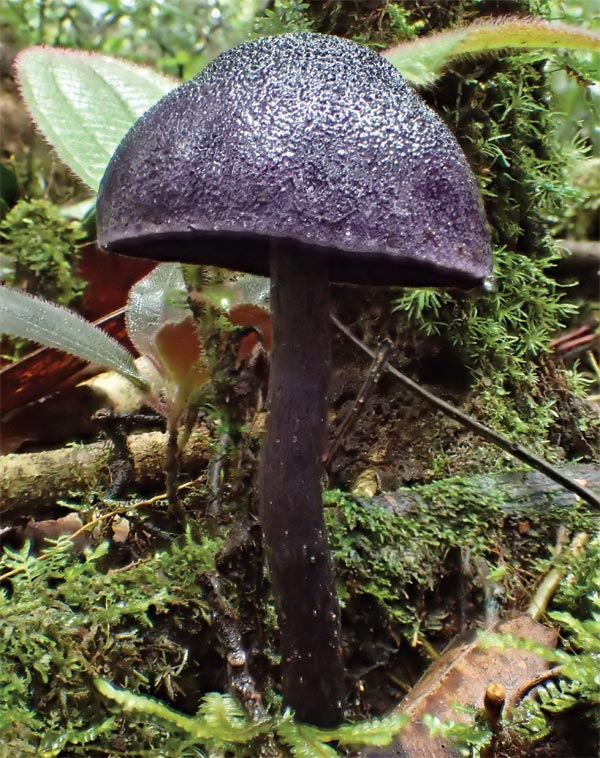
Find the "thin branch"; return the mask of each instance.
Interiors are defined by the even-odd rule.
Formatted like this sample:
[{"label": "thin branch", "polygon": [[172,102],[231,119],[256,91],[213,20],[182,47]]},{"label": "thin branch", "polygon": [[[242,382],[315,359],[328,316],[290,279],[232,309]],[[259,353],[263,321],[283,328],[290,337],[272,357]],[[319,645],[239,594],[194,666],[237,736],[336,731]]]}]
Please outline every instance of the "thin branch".
[{"label": "thin branch", "polygon": [[[596,508],[600,508],[600,499],[586,487],[570,479],[549,463],[529,450],[484,425],[423,388],[387,362],[384,368],[399,380],[403,385],[427,400],[446,414],[487,441],[504,450],[519,460],[531,466]],[[373,359],[377,352],[371,349],[357,337],[335,316],[331,313],[331,318],[336,327],[356,345]]]},{"label": "thin branch", "polygon": [[339,426],[334,439],[329,447],[323,461],[324,467],[328,468],[342,442],[352,431],[364,409],[365,405],[380,377],[383,371],[392,346],[390,340],[385,340],[378,348],[366,377],[350,409]]}]

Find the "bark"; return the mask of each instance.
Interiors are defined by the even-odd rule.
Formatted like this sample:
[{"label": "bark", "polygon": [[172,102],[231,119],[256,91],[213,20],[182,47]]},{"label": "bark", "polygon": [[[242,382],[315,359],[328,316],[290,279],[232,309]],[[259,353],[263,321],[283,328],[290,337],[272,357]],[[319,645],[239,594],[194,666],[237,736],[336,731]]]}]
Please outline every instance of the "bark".
[{"label": "bark", "polygon": [[[72,492],[104,492],[112,482],[111,466],[115,461],[115,451],[112,441],[103,441],[90,444],[32,453],[12,454],[0,458],[0,515],[42,515],[47,518],[59,501],[72,499]],[[127,436],[127,442],[133,461],[133,476],[131,484],[140,492],[164,488],[164,466],[168,435],[158,432],[151,432]],[[182,471],[193,478],[205,471],[209,455],[208,437],[199,432],[190,439],[182,456]]]}]

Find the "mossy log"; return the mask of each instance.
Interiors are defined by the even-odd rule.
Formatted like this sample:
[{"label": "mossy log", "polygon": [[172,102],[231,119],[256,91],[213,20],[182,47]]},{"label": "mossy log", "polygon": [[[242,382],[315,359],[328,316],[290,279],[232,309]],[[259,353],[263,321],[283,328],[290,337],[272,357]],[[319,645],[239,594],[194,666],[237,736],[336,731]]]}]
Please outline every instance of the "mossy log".
[{"label": "mossy log", "polygon": [[[89,444],[32,453],[12,454],[0,458],[0,515],[48,516],[60,500],[68,500],[76,493],[104,492],[112,483],[114,465],[118,457],[113,443],[108,440]],[[127,436],[127,446],[131,457],[132,467],[131,484],[139,493],[164,488],[164,465],[167,443],[167,435],[160,432],[149,432]],[[191,477],[197,477],[206,469],[208,458],[208,437],[199,431],[189,441],[183,453],[181,471]]]},{"label": "mossy log", "polygon": [[[76,492],[101,492],[110,486],[112,479],[111,468],[116,456],[115,446],[107,440],[90,444],[32,453],[12,454],[0,458],[0,515],[46,515],[61,500],[67,500]],[[576,504],[578,498],[537,471],[515,471],[474,477],[484,491],[493,491],[508,512],[544,510],[549,504],[566,507]],[[131,484],[142,493],[163,487],[164,474],[163,470],[167,440],[167,436],[159,431],[129,435],[126,442],[132,458],[133,470]],[[207,436],[198,431],[189,441],[182,458],[182,472],[191,477],[197,477],[206,469],[209,453]],[[405,488],[396,492],[379,495],[375,498],[399,515],[408,515],[416,506],[427,507],[413,490]],[[600,464],[571,464],[561,469],[570,477],[583,483],[600,495]]]},{"label": "mossy log", "polygon": [[[467,480],[478,487],[483,496],[494,492],[496,503],[508,513],[541,514],[548,508],[566,508],[576,506],[579,501],[578,497],[547,477],[539,471],[510,471],[500,473],[475,475]],[[373,499],[389,508],[398,516],[407,516],[417,508],[432,508],[418,493],[404,487],[396,492],[378,495]],[[565,476],[584,485],[596,494],[600,494],[600,463],[564,465],[558,468]]]}]

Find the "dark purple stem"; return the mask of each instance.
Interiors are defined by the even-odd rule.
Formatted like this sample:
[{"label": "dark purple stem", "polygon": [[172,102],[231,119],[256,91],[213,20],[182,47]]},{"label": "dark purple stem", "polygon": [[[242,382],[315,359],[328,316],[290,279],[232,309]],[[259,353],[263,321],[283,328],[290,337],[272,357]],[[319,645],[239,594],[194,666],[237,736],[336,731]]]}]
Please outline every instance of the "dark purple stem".
[{"label": "dark purple stem", "polygon": [[330,370],[330,332],[328,268],[324,256],[296,249],[288,242],[273,243],[271,255],[271,299],[273,338],[269,391],[269,417],[262,450],[259,483],[261,521],[280,628],[284,702],[295,711],[298,720],[323,727],[337,726],[342,719],[343,667],[340,639],[340,613],[324,520],[321,488],[322,462],[327,432],[327,398]]}]

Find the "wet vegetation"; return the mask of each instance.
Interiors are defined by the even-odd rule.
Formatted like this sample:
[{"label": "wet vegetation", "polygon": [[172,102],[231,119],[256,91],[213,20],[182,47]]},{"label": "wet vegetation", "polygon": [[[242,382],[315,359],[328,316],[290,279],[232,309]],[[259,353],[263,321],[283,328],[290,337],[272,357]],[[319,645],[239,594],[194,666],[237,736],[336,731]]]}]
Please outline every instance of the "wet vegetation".
[{"label": "wet vegetation", "polygon": [[[398,705],[444,648],[466,631],[487,628],[525,612],[539,587],[552,572],[560,577],[538,620],[561,631],[557,647],[533,638],[485,638],[483,643],[536,654],[537,670],[521,685],[532,696],[511,704],[498,724],[485,712],[483,689],[454,720],[428,713],[427,725],[466,756],[587,756],[597,753],[600,553],[595,509],[512,460],[382,373],[327,469],[325,511],[341,604],[346,680],[345,724],[334,732],[299,724],[282,706],[278,629],[257,515],[256,474],[265,414],[270,339],[263,302],[245,296],[240,312],[222,305],[230,283],[222,273],[206,269],[184,272],[201,340],[203,384],[172,425],[167,480],[141,475],[140,459],[162,468],[143,437],[169,425],[164,386],[175,396],[187,326],[176,335],[165,382],[124,416],[114,407],[100,422],[66,390],[23,410],[14,400],[2,419],[6,470],[28,453],[27,476],[44,477],[48,445],[72,445],[84,457],[98,435],[111,448],[86,490],[71,487],[68,469],[46,503],[1,506],[3,551],[0,566],[0,756],[162,756],[305,757],[400,755],[396,735],[407,720]],[[532,449],[598,493],[598,313],[593,279],[599,265],[576,257],[577,242],[598,244],[598,138],[597,53],[531,50],[458,57],[419,92],[454,132],[479,182],[493,239],[495,291],[463,294],[419,289],[334,288],[333,311],[373,348],[388,339],[390,363],[477,419]],[[7,2],[3,12],[2,106],[6,124],[2,161],[2,283],[91,314],[94,291],[131,289],[103,260],[94,268],[87,257],[95,239],[93,196],[33,131],[16,90],[11,60],[22,48],[41,43],[121,55],[181,79],[189,79],[217,54],[251,36],[308,31],[344,36],[381,51],[427,34],[506,14],[526,14],[592,28],[597,21],[587,0],[467,0],[450,4],[424,0],[284,0],[165,5],[146,0],[130,8],[107,1],[99,13],[84,3]],[[336,331],[329,407],[330,441],[360,393],[371,364]],[[50,444],[29,422],[55,403],[61,415],[87,414],[86,423]],[[193,476],[173,463],[173,444],[191,437],[209,463]],[[28,349],[26,343],[2,340],[5,367]],[[139,460],[127,445],[132,433],[142,442]],[[583,549],[568,547],[581,534]]]}]

